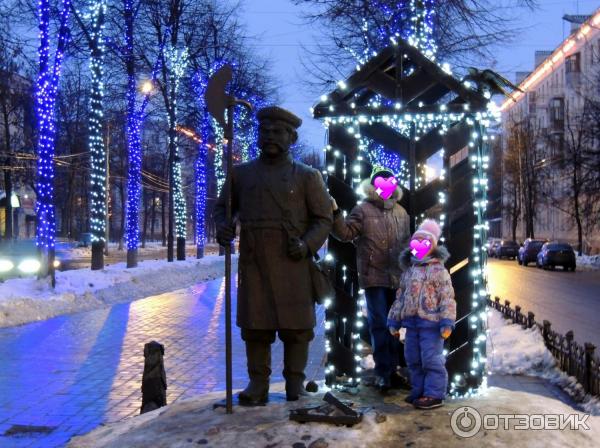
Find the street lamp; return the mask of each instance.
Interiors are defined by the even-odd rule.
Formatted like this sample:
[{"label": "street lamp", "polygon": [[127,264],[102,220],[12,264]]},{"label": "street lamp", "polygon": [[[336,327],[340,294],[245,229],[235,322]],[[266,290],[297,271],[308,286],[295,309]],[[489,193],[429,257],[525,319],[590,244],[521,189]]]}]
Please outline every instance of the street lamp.
[{"label": "street lamp", "polygon": [[147,95],[153,92],[154,88],[154,84],[153,84],[152,80],[147,80],[143,82],[141,86],[141,90],[143,94]]}]

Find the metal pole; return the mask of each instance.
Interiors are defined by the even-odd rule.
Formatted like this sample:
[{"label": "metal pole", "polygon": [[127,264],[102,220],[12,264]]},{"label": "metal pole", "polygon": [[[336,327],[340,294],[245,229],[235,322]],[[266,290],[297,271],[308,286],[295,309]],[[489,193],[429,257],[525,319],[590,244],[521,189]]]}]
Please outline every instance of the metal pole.
[{"label": "metal pole", "polygon": [[409,156],[409,188],[410,192],[409,201],[409,206],[410,228],[411,235],[415,232],[417,216],[415,216],[416,212],[416,206],[415,202],[416,198],[416,179],[418,172],[416,158],[416,124],[413,122],[410,129]]},{"label": "metal pole", "polygon": [[110,122],[108,122],[107,127],[106,150],[105,149],[106,157],[106,180],[105,211],[106,209],[105,218],[105,234],[104,255],[108,257],[109,233],[109,214],[110,184],[109,180],[110,176]]},{"label": "metal pole", "polygon": [[[230,243],[225,249],[225,276],[226,286],[225,291],[226,335],[226,414],[233,414],[232,403],[232,347],[231,296],[231,264],[232,246]],[[233,97],[227,108],[227,123],[226,132],[227,144],[226,167],[227,171],[226,184],[226,223],[230,224],[232,220],[232,198],[233,140],[233,119],[235,103]]]},{"label": "metal pole", "polygon": [[[168,159],[169,169],[169,192],[168,196],[169,202],[169,207],[168,212],[169,218],[167,242],[167,262],[174,262],[174,193],[173,189],[174,187],[173,177],[174,169],[174,152],[173,145],[170,141],[169,146],[169,155]],[[172,141],[172,136],[170,136],[170,140]],[[172,133],[172,130],[168,131]]]}]

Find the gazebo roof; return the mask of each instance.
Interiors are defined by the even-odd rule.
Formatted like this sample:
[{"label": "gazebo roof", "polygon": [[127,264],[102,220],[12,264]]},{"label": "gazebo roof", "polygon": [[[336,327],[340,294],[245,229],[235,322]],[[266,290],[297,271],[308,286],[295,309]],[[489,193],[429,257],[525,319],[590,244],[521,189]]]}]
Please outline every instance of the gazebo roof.
[{"label": "gazebo roof", "polygon": [[[316,104],[313,109],[314,118],[368,115],[420,114],[437,113],[462,113],[466,111],[484,111],[489,100],[480,92],[466,87],[461,80],[446,72],[441,66],[427,58],[418,49],[397,37],[397,44],[387,47],[354,72],[334,90],[327,95],[327,99]],[[382,104],[375,108],[369,105],[369,100],[378,94],[395,104]]]},{"label": "gazebo roof", "polygon": [[[489,100],[478,90],[468,87],[460,80],[426,57],[417,49],[399,37],[395,45],[387,47],[355,71],[334,90],[313,107],[314,118],[363,117],[376,117],[387,116],[404,117],[410,115],[437,115],[456,116],[456,121],[444,122],[445,136],[440,133],[441,126],[432,128],[428,133],[419,136],[416,146],[417,159],[424,160],[445,146],[455,150],[463,146],[468,138],[468,127],[462,119],[461,115],[486,111]],[[376,140],[405,159],[409,159],[410,138],[381,122],[374,122],[361,127],[361,134]],[[378,95],[382,97],[376,106],[369,102]]]}]

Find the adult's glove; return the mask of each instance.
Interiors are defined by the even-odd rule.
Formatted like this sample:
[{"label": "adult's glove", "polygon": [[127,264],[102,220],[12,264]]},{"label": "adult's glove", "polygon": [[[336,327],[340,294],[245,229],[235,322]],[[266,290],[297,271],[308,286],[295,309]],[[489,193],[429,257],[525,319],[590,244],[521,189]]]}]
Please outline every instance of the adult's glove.
[{"label": "adult's glove", "polygon": [[217,236],[216,234],[217,242],[222,246],[226,246],[230,245],[235,238],[236,230],[235,225],[231,224],[219,224],[217,228]]},{"label": "adult's glove", "polygon": [[295,237],[291,238],[288,244],[288,256],[294,260],[299,261],[307,257],[309,253],[308,247],[306,243],[300,238]]}]

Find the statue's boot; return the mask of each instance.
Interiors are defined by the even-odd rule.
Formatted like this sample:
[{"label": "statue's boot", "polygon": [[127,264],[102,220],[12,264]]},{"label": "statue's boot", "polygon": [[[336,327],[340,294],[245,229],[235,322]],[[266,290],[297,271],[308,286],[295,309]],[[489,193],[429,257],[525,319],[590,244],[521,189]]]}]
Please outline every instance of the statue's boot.
[{"label": "statue's boot", "polygon": [[309,342],[284,342],[284,368],[283,375],[286,381],[286,395],[287,401],[296,401],[302,396],[308,395],[305,389],[304,384],[305,376],[304,371],[308,360]]},{"label": "statue's boot", "polygon": [[254,341],[246,341],[247,364],[250,381],[246,388],[238,394],[239,405],[248,406],[264,406],[268,401],[269,383],[269,379],[271,372],[271,344],[268,342]]}]

